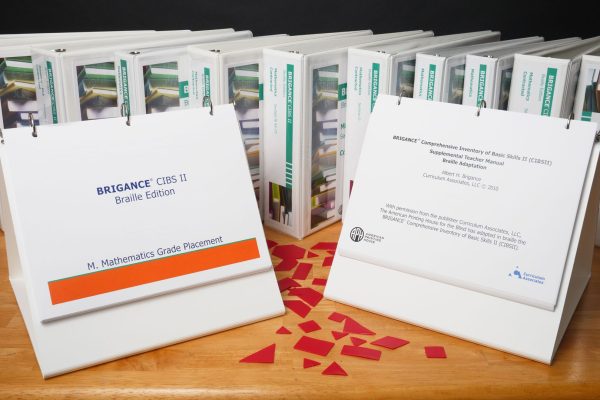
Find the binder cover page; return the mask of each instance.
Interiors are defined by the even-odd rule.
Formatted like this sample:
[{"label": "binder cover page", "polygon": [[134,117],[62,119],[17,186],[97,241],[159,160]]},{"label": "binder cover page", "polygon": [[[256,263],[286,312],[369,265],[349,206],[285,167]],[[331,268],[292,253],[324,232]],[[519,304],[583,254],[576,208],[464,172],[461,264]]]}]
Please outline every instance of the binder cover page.
[{"label": "binder cover page", "polygon": [[405,98],[398,104],[398,97],[380,96],[370,121],[339,246],[341,255],[550,310],[555,306],[596,129],[595,124],[573,121],[567,131],[566,120],[484,109],[478,118],[476,108]]},{"label": "binder cover page", "polygon": [[233,106],[216,107],[211,117],[207,108],[133,117],[129,127],[122,118],[41,127],[36,138],[32,138],[30,128],[6,132],[2,155],[2,166],[7,179],[8,195],[25,272],[33,282],[33,295],[40,320],[45,321],[129,301],[266,270],[271,266]]}]

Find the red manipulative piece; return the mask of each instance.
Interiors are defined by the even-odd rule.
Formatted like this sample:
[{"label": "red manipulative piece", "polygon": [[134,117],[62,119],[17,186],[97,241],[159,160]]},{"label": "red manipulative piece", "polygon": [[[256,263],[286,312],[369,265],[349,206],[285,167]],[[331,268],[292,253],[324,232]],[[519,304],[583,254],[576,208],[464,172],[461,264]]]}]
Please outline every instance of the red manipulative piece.
[{"label": "red manipulative piece", "polygon": [[425,349],[425,353],[427,358],[447,358],[444,347],[440,346],[425,346],[424,349]]},{"label": "red manipulative piece", "polygon": [[298,325],[303,332],[308,333],[319,330],[321,329],[320,325],[315,321],[314,320],[310,320],[299,324]]},{"label": "red manipulative piece", "polygon": [[326,286],[327,280],[328,279],[318,278],[314,278],[312,282],[313,285],[322,286]]},{"label": "red manipulative piece", "polygon": [[276,334],[291,334],[292,332],[283,326],[276,331]]},{"label": "red manipulative piece", "polygon": [[308,276],[312,268],[312,264],[308,263],[300,263],[292,276],[292,279],[305,280]]},{"label": "red manipulative piece", "polygon": [[338,364],[336,362],[332,362],[322,373],[324,375],[335,375],[346,376],[348,375],[344,369]]},{"label": "red manipulative piece", "polygon": [[337,242],[320,242],[311,247],[311,249],[316,250],[336,250],[337,246]]},{"label": "red manipulative piece", "polygon": [[350,339],[353,345],[355,346],[359,346],[367,342],[365,341],[367,340],[361,339],[363,338],[351,337]]},{"label": "red manipulative piece", "polygon": [[331,332],[333,337],[336,341],[348,335],[348,333],[336,331],[333,331]]},{"label": "red manipulative piece", "polygon": [[271,345],[266,347],[240,360],[240,362],[245,363],[274,363],[276,344]]},{"label": "red manipulative piece", "polygon": [[342,349],[341,354],[351,356],[358,357],[375,360],[380,360],[381,356],[381,351],[364,347],[355,346],[351,346],[345,345]]},{"label": "red manipulative piece", "polygon": [[304,301],[314,307],[322,300],[323,296],[321,293],[311,288],[296,287],[289,290],[289,295],[296,296]]},{"label": "red manipulative piece", "polygon": [[335,344],[331,342],[310,337],[306,336],[302,336],[299,341],[295,344],[294,349],[314,354],[321,356],[327,356]]},{"label": "red manipulative piece", "polygon": [[287,271],[289,271],[293,269],[298,263],[299,262],[295,259],[289,258],[288,259],[284,259],[278,264],[274,267],[274,270],[278,272]]},{"label": "red manipulative piece", "polygon": [[321,365],[321,363],[317,361],[305,358],[304,357],[303,364],[303,368],[305,369],[320,365]]},{"label": "red manipulative piece", "polygon": [[332,264],[334,257],[332,256],[327,256],[329,257],[325,257],[322,266],[325,267],[330,267]]},{"label": "red manipulative piece", "polygon": [[298,300],[284,300],[283,302],[286,307],[301,317],[304,318],[308,315],[312,308],[302,301]]},{"label": "red manipulative piece", "polygon": [[374,345],[383,347],[394,350],[395,349],[403,346],[409,343],[410,342],[403,339],[397,338],[390,336],[386,336],[371,342]]},{"label": "red manipulative piece", "polygon": [[299,259],[304,258],[306,251],[304,248],[291,244],[286,245],[282,245],[276,246],[272,252],[273,255],[283,259],[291,258],[294,259]]},{"label": "red manipulative piece", "polygon": [[289,289],[293,287],[300,287],[301,285],[292,279],[286,277],[278,281],[278,284],[280,292],[282,292]]}]

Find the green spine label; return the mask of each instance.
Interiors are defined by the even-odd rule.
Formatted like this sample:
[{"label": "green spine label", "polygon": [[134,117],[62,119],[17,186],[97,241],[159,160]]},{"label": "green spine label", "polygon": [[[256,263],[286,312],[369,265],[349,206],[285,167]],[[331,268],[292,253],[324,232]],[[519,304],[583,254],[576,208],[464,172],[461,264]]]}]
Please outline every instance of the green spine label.
[{"label": "green spine label", "polygon": [[128,71],[127,64],[126,60],[120,60],[120,74],[122,90],[123,101],[126,106],[128,111],[130,112],[130,99],[129,92],[128,75]]},{"label": "green spine label", "polygon": [[343,83],[343,84],[338,85],[338,101],[342,101],[347,99],[347,83]]},{"label": "green spine label", "polygon": [[185,99],[189,97],[189,87],[187,79],[186,81],[179,82],[179,95],[180,99]]},{"label": "green spine label", "polygon": [[548,68],[547,73],[544,90],[544,94],[542,99],[542,103],[541,116],[549,116],[551,115],[554,93],[556,82],[557,68]]},{"label": "green spine label", "polygon": [[208,96],[209,97],[211,96],[210,79],[210,69],[206,67],[202,70],[204,71],[203,76],[203,80],[204,96]]},{"label": "green spine label", "polygon": [[258,86],[259,92],[259,101],[265,100],[264,99],[264,91],[263,84],[259,84],[259,88]]},{"label": "green spine label", "polygon": [[51,103],[52,123],[57,125],[58,120],[56,100],[55,85],[53,71],[52,63],[48,60],[46,64],[47,68],[48,78],[49,94]]},{"label": "green spine label", "polygon": [[286,187],[290,189],[292,188],[292,164],[293,134],[294,92],[294,65],[287,64],[286,77],[286,151]]},{"label": "green spine label", "polygon": [[476,103],[477,106],[480,106],[482,101],[484,100],[485,94],[486,79],[487,69],[487,65],[483,64],[480,64],[479,73],[478,85],[478,89]]},{"label": "green spine label", "polygon": [[371,105],[370,109],[372,113],[379,91],[379,83],[380,67],[380,63],[372,63],[371,84],[371,97],[370,99]]},{"label": "green spine label", "polygon": [[429,69],[428,77],[427,92],[427,100],[433,100],[434,96],[434,89],[436,74],[436,65],[434,64],[430,64]]},{"label": "green spine label", "polygon": [[592,112],[588,111],[584,111],[583,110],[581,119],[584,121],[592,121]]}]

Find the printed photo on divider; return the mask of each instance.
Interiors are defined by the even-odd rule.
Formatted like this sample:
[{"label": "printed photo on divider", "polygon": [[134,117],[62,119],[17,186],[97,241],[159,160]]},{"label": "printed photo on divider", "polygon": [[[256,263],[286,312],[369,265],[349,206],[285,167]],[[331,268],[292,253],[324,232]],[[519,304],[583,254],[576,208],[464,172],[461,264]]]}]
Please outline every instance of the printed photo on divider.
[{"label": "printed photo on divider", "polygon": [[585,88],[585,94],[583,110],[584,114],[587,113],[591,120],[600,120],[600,116],[596,116],[596,118],[592,118],[592,115],[595,114],[600,113],[600,69],[591,68],[587,70],[586,75],[581,77],[587,84]]},{"label": "printed photo on divider", "polygon": [[336,216],[335,202],[336,184],[336,159],[338,148],[337,138],[338,122],[338,98],[339,64],[313,69],[312,112],[312,149],[311,190],[311,229]]},{"label": "printed photo on divider", "polygon": [[78,84],[81,120],[91,120],[118,117],[120,113],[118,105],[114,62],[97,63],[82,65],[76,67]]},{"label": "printed photo on divider", "polygon": [[415,67],[415,59],[403,61],[398,63],[397,78],[396,91],[396,95],[399,96],[402,92],[402,96],[412,98],[414,89]]},{"label": "printed photo on divider", "polygon": [[32,113],[35,123],[39,125],[32,60],[30,56],[23,57],[14,57],[0,58],[0,109],[5,129],[29,126],[29,114]]},{"label": "printed photo on divider", "polygon": [[276,221],[288,226],[292,226],[292,189],[280,185],[275,183],[269,182],[269,215],[272,220]]},{"label": "printed photo on divider", "polygon": [[180,105],[179,78],[178,63],[174,61],[147,65],[143,66],[145,100],[146,110],[146,114],[149,114],[174,110],[178,109]]},{"label": "printed photo on divider", "polygon": [[260,143],[259,84],[259,65],[255,62],[254,64],[242,65],[228,68],[228,87],[229,103],[234,103],[236,115],[239,122],[248,162],[256,199],[259,201],[260,179],[260,172],[259,153]]},{"label": "printed photo on divider", "polygon": [[512,78],[512,74],[513,70],[512,68],[508,68],[503,70],[501,74],[500,85],[500,98],[499,102],[498,109],[503,110],[507,110],[508,108],[509,97]]}]

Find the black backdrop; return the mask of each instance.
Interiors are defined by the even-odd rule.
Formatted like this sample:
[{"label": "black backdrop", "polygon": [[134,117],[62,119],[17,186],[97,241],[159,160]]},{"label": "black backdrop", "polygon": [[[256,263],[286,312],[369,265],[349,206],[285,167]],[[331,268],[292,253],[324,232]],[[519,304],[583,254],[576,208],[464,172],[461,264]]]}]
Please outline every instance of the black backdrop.
[{"label": "black backdrop", "polygon": [[19,1],[9,0],[2,5],[0,33],[51,32],[144,29],[189,29],[196,30],[229,27],[239,30],[250,29],[257,35],[281,33],[297,34],[364,29],[369,28],[378,33],[415,29],[434,30],[436,35],[486,29],[501,30],[504,39],[540,34],[548,39],[572,36],[590,37],[600,34],[600,0],[519,0],[409,0],[348,0],[344,1],[310,0],[139,0],[69,0]]}]

